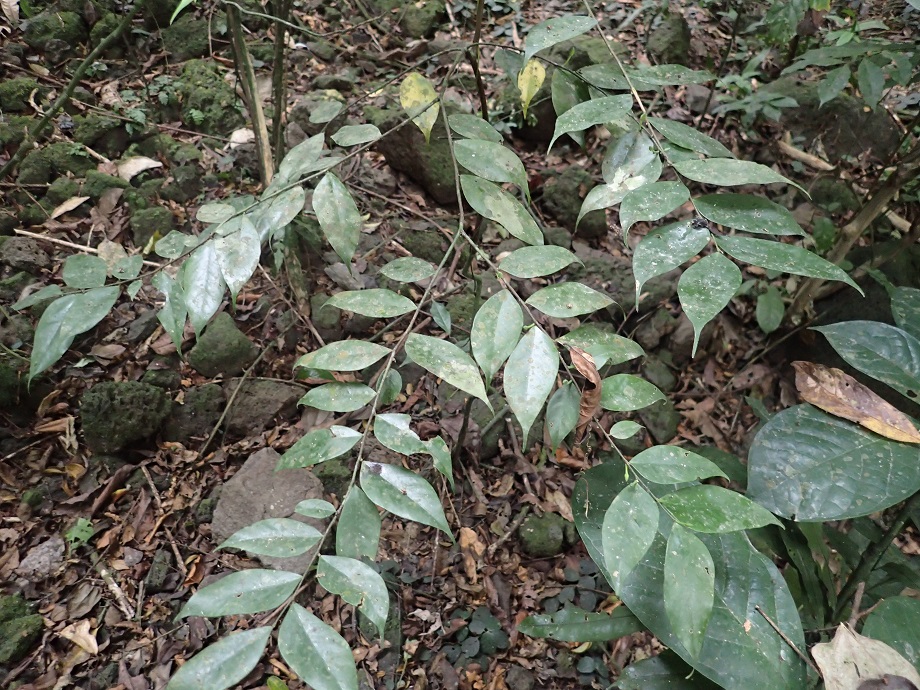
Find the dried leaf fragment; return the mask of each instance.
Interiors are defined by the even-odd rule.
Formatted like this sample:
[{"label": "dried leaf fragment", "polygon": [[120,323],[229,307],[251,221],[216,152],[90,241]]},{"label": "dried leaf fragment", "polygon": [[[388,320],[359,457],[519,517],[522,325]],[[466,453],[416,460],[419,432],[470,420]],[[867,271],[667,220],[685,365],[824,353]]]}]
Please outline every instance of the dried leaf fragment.
[{"label": "dried leaf fragment", "polygon": [[576,444],[580,441],[590,423],[600,407],[602,388],[602,382],[593,357],[583,349],[576,347],[569,348],[572,363],[576,370],[585,377],[586,382],[581,394],[579,409],[579,417],[576,429]]}]

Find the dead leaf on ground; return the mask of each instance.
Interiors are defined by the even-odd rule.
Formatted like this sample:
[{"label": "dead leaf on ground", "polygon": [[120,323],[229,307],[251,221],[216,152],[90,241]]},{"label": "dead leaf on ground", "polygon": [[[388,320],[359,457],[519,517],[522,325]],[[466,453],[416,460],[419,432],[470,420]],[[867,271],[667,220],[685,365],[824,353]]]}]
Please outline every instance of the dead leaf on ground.
[{"label": "dead leaf on ground", "polygon": [[593,357],[585,351],[577,347],[570,347],[570,352],[572,364],[586,379],[586,383],[582,391],[579,408],[579,418],[576,427],[576,444],[580,441],[590,423],[600,407],[601,393],[601,378],[599,374]]},{"label": "dead leaf on ground", "polygon": [[117,164],[117,173],[120,178],[129,181],[138,174],[146,170],[162,167],[162,163],[151,158],[142,156],[131,157]]},{"label": "dead leaf on ground", "polygon": [[[821,670],[827,690],[859,690],[865,681],[882,679],[886,677],[902,677],[920,688],[920,676],[910,663],[894,649],[882,642],[857,634],[847,626],[840,624],[832,642],[816,644],[810,652]],[[873,687],[888,687],[883,685]]]},{"label": "dead leaf on ground", "polygon": [[908,417],[869,389],[841,370],[803,361],[796,361],[791,364],[796,372],[795,382],[802,399],[831,414],[854,422],[880,435],[893,440],[908,443],[920,443],[920,434]]},{"label": "dead leaf on ground", "polygon": [[53,219],[57,218],[77,208],[91,198],[88,196],[75,196],[66,200],[59,205],[51,212],[50,217]]}]

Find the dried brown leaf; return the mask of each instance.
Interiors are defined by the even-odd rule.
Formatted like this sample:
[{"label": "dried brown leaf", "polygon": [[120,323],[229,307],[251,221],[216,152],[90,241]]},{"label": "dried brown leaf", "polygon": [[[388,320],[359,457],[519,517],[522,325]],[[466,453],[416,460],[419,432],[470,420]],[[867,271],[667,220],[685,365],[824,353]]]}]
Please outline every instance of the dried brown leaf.
[{"label": "dried brown leaf", "polygon": [[594,360],[590,354],[578,347],[570,347],[571,361],[576,370],[585,377],[586,381],[581,394],[579,410],[579,418],[576,428],[576,443],[582,438],[587,428],[600,407],[601,393],[601,379]]},{"label": "dried brown leaf", "polygon": [[91,198],[88,196],[75,196],[66,200],[59,205],[51,212],[50,216],[52,219],[57,218],[75,209]]}]

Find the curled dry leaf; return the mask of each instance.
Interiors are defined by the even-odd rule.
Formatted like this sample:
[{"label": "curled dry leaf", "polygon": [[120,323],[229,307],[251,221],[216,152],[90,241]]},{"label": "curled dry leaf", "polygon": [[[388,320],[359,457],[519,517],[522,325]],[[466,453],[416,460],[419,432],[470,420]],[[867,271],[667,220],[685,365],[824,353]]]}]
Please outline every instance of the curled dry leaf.
[{"label": "curled dry leaf", "polygon": [[791,363],[796,372],[795,382],[802,399],[831,414],[854,422],[886,438],[905,443],[920,443],[920,434],[909,418],[869,389],[841,370],[803,361]]},{"label": "curled dry leaf", "polygon": [[577,347],[569,348],[573,367],[586,378],[586,382],[581,395],[579,410],[579,417],[576,429],[576,443],[581,440],[588,426],[594,417],[600,406],[601,396],[601,378],[599,374],[593,357],[585,351]]},{"label": "curled dry leaf", "polygon": [[77,208],[90,198],[89,196],[75,196],[66,200],[59,205],[51,212],[50,216],[53,220]]}]

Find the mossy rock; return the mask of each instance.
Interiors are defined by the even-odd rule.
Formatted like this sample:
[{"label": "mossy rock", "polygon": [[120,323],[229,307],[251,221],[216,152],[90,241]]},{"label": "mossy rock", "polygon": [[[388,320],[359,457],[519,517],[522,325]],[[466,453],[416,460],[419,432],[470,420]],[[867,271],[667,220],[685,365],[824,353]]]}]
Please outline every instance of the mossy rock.
[{"label": "mossy rock", "polygon": [[463,292],[448,297],[445,302],[446,307],[451,317],[452,326],[468,331],[471,327],[473,318],[475,314],[484,301],[476,295],[471,292]]},{"label": "mossy rock", "polygon": [[120,382],[106,382],[95,385],[83,394],[80,411],[84,435],[89,448],[96,453],[112,453],[122,449],[131,442],[146,438],[155,433],[171,411],[172,403],[166,392],[155,386],[132,381]]},{"label": "mossy rock", "polygon": [[20,404],[20,397],[23,386],[23,371],[12,358],[2,357],[0,360],[0,410],[8,411],[16,409]]},{"label": "mossy rock", "polygon": [[[346,118],[345,108],[346,100],[338,91],[330,89],[311,91],[300,98],[291,109],[289,117],[290,121],[297,124],[307,136],[314,136],[325,129],[331,132],[335,131],[345,124]],[[324,109],[333,108],[337,105],[341,109],[328,123],[323,117],[321,121],[314,121],[315,116]]]},{"label": "mossy rock", "polygon": [[86,172],[96,167],[95,161],[87,155],[81,146],[68,142],[56,142],[30,152],[21,163],[17,180],[21,184],[46,184],[55,176],[63,176],[69,173],[76,177],[83,177]]},{"label": "mossy rock", "polygon": [[206,19],[200,18],[190,11],[179,17],[174,23],[161,30],[161,37],[164,47],[174,60],[182,62],[190,59],[202,57],[208,55],[210,48],[210,22]]},{"label": "mossy rock", "polygon": [[40,101],[44,90],[35,79],[28,77],[20,77],[0,82],[0,111],[7,112],[24,112],[32,109],[29,99],[33,91],[38,91],[36,101]]},{"label": "mossy rock", "polygon": [[195,346],[189,352],[188,361],[197,371],[208,377],[214,377],[221,374],[232,376],[240,373],[253,362],[258,353],[258,349],[239,329],[230,315],[225,312],[220,312],[207,327]]},{"label": "mossy rock", "polygon": [[12,619],[0,624],[0,666],[6,666],[15,664],[22,660],[41,636],[44,629],[43,617],[37,613]]},{"label": "mossy rock", "polygon": [[[121,21],[120,17],[111,12],[107,12],[91,27],[89,37],[90,45],[94,48],[104,41],[119,25]],[[101,56],[107,59],[121,59],[124,55],[124,47],[121,42],[117,41],[108,46]]]},{"label": "mossy rock", "polygon": [[340,457],[321,463],[312,467],[315,476],[322,482],[325,494],[334,494],[340,501],[344,499],[350,485],[353,472],[347,461]]},{"label": "mossy rock", "polygon": [[604,238],[609,228],[604,210],[591,211],[582,218],[576,229],[576,224],[583,200],[587,194],[595,185],[593,178],[587,171],[572,166],[554,178],[550,178],[543,187],[542,201],[548,213],[566,228],[574,231],[576,236],[588,239]]},{"label": "mossy rock", "polygon": [[74,133],[75,140],[111,158],[117,158],[126,151],[130,138],[122,121],[96,113],[91,113],[87,115],[75,118],[76,126]]},{"label": "mossy rock", "polygon": [[430,38],[446,15],[446,5],[445,0],[378,0],[375,4],[382,11],[398,10],[398,15],[400,19],[400,26],[407,35],[412,38]]},{"label": "mossy rock", "polygon": [[3,115],[0,115],[0,148],[17,147],[24,141],[28,128],[34,124],[33,118],[27,116]]},{"label": "mossy rock", "polygon": [[427,226],[426,227],[411,221],[400,228],[399,222],[394,225],[398,230],[398,241],[415,257],[420,258],[435,264],[439,264],[443,257],[449,245],[443,235]]},{"label": "mossy rock", "polygon": [[175,228],[175,219],[171,211],[163,207],[158,206],[135,211],[131,217],[132,234],[135,247],[140,248],[145,247],[154,236],[164,237]]},{"label": "mossy rock", "polygon": [[566,544],[572,541],[574,526],[559,515],[554,513],[546,513],[541,516],[529,515],[522,524],[519,531],[519,535],[524,553],[535,558],[545,558],[559,555],[565,550]]},{"label": "mossy rock", "polygon": [[860,201],[849,185],[833,177],[818,177],[808,188],[814,204],[832,213],[838,213],[846,211],[854,211],[860,208]]},{"label": "mossy rock", "polygon": [[687,21],[681,13],[671,12],[656,26],[649,33],[647,47],[650,54],[654,56],[657,62],[663,64],[678,64],[687,66],[690,62],[689,54],[690,50],[691,32]]},{"label": "mossy rock", "polygon": [[113,188],[125,189],[130,187],[130,183],[122,178],[110,175],[95,170],[91,170],[86,173],[85,181],[83,187],[83,194],[90,197],[94,200],[98,200],[106,190]]},{"label": "mossy rock", "polygon": [[195,437],[206,437],[211,431],[223,412],[226,403],[226,399],[222,387],[216,384],[207,384],[202,386],[189,389],[185,395],[183,404],[174,406],[172,413],[164,425],[162,435],[164,440],[178,442],[186,444]]},{"label": "mossy rock", "polygon": [[49,187],[46,193],[46,200],[56,206],[73,197],[78,196],[81,188],[79,184],[72,178],[62,177],[55,180]]},{"label": "mossy rock", "polygon": [[85,23],[78,13],[72,11],[50,12],[42,13],[30,20],[24,32],[23,39],[28,46],[35,50],[44,51],[51,40],[59,40],[69,45],[72,49],[87,41],[89,34]]},{"label": "mossy rock", "polygon": [[15,214],[10,211],[0,209],[0,237],[9,236],[13,234],[13,231],[19,224]]},{"label": "mossy rock", "polygon": [[236,93],[210,61],[195,59],[186,63],[176,84],[182,99],[181,117],[185,125],[205,133],[219,135],[227,134],[242,126],[244,122]]},{"label": "mossy rock", "polygon": [[159,194],[165,199],[174,201],[178,203],[184,203],[198,196],[202,189],[201,174],[199,168],[194,165],[180,165],[171,170],[172,180],[164,184]]},{"label": "mossy rock", "polygon": [[0,597],[0,623],[2,623],[31,614],[33,610],[32,606],[27,602],[21,594],[14,594]]}]

